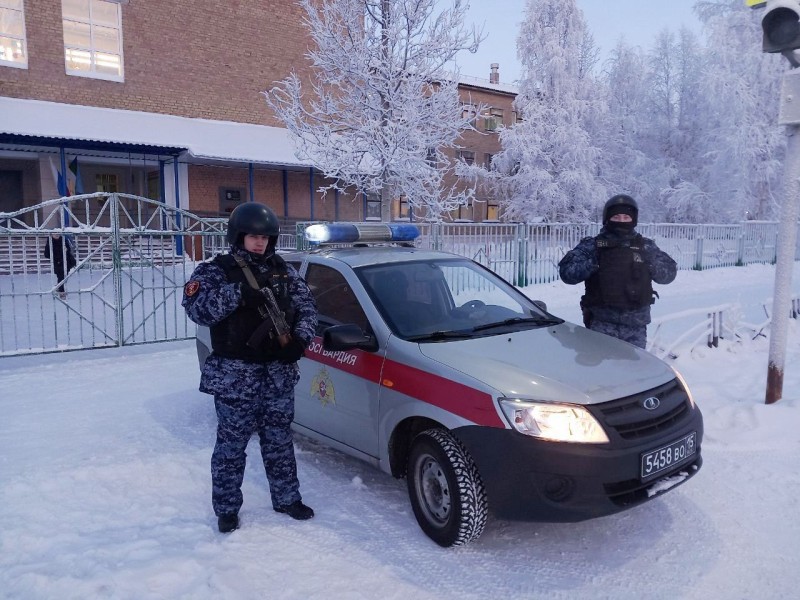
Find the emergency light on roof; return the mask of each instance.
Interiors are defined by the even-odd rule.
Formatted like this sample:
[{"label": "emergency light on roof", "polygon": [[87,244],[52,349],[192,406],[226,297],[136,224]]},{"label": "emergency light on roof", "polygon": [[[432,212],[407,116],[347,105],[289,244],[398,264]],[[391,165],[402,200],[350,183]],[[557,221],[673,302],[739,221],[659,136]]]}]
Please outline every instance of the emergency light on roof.
[{"label": "emergency light on roof", "polygon": [[410,224],[362,223],[330,223],[328,224],[316,224],[308,226],[305,230],[305,238],[312,244],[340,244],[359,242],[411,242],[420,235],[419,229],[414,225]]}]

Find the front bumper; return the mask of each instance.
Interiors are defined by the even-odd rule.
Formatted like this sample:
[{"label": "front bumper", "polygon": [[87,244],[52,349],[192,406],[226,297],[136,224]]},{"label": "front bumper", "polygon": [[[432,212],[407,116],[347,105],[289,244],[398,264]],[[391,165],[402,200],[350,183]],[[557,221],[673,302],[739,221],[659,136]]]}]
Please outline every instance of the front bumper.
[{"label": "front bumper", "polygon": [[[474,426],[458,428],[453,432],[463,443],[475,461],[486,488],[490,509],[497,517],[505,519],[550,522],[573,522],[615,513],[636,506],[673,488],[694,476],[702,465],[701,449],[703,433],[703,423],[700,411],[695,409],[681,425],[644,441],[628,442],[614,440],[609,444],[595,445],[543,441],[513,430]],[[677,440],[694,431],[697,435],[696,452],[687,459],[645,480],[640,477],[641,455]]]}]

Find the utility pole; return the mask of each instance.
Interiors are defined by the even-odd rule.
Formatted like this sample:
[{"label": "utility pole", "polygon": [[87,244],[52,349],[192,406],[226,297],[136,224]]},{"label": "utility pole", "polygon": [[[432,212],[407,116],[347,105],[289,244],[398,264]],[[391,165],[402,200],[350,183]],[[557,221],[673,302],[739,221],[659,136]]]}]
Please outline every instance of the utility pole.
[{"label": "utility pole", "polygon": [[794,71],[800,64],[796,51],[800,46],[800,3],[796,0],[769,0],[765,2],[746,0],[746,4],[755,8],[766,7],[762,20],[763,40],[762,52],[781,53],[789,62],[792,69],[783,75],[780,101],[779,124],[785,125],[788,138],[784,168],[784,184],[785,194],[779,227],[769,352],[766,395],[765,402],[771,405],[782,398],[785,358],[788,330],[788,322],[791,305],[791,285],[793,265],[795,257],[798,222],[798,200],[800,196],[800,71]]}]

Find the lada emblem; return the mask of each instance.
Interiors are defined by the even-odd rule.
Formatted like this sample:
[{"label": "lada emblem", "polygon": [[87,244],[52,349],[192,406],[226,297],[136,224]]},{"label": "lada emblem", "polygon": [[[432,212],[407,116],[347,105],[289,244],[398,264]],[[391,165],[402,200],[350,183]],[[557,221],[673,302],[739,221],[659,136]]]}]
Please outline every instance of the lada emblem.
[{"label": "lada emblem", "polygon": [[648,397],[642,401],[642,405],[645,409],[649,410],[653,410],[657,409],[660,405],[660,400],[656,397]]}]

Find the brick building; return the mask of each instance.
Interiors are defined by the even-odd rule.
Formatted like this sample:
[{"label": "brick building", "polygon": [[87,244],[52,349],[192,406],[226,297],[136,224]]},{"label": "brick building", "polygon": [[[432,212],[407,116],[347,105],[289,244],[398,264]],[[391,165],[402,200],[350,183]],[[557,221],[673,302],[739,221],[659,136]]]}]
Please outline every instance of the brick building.
[{"label": "brick building", "polygon": [[[287,76],[291,69],[306,73],[308,36],[302,24],[302,10],[296,3],[274,0],[230,0],[226,2],[183,0],[0,0],[0,212],[10,212],[66,193],[57,179],[66,172],[70,193],[121,192],[158,199],[205,216],[225,215],[239,202],[253,199],[266,203],[288,221],[315,219],[361,220],[374,213],[363,194],[322,194],[317,191],[325,178],[309,164],[296,159],[292,139],[265,104],[261,92]],[[495,130],[499,123],[512,124],[514,87],[500,85],[494,72],[494,81],[464,78],[461,84],[464,102],[490,106],[475,122],[479,131],[464,134],[462,159],[485,162],[500,148]],[[499,217],[499,208],[484,194],[477,203],[450,216],[456,220],[493,220]],[[391,211],[395,218],[412,218],[399,198]]]}]

